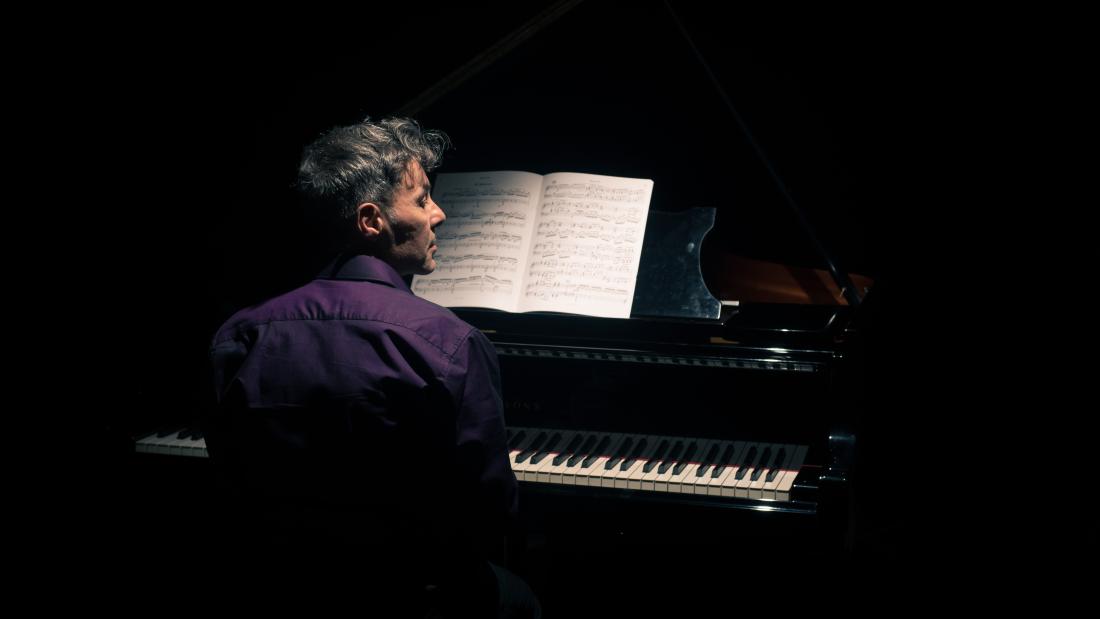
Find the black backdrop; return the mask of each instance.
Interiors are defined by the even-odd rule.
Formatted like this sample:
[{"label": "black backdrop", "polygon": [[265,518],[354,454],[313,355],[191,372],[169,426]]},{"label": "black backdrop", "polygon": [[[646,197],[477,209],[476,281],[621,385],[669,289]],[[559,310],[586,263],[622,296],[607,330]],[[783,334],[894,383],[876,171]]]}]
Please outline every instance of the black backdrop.
[{"label": "black backdrop", "polygon": [[[303,262],[305,242],[291,185],[301,147],[328,126],[388,115],[545,8],[547,2],[424,9],[351,9],[318,16],[177,14],[95,34],[93,53],[72,55],[71,68],[56,86],[83,92],[82,103],[57,113],[62,125],[72,121],[91,223],[75,244],[71,295],[88,310],[79,382],[84,400],[109,403],[94,417],[99,444],[115,447],[137,428],[190,419],[206,399],[206,347],[216,327],[236,309],[304,282],[315,266]],[[948,217],[948,202],[926,199],[947,174],[944,118],[953,116],[957,85],[970,79],[966,63],[945,42],[952,25],[940,16],[730,7],[693,2],[672,4],[769,160],[843,267],[876,278],[877,309],[869,322],[867,392],[853,403],[864,408],[865,450],[879,476],[898,475],[875,508],[885,530],[913,517],[901,514],[910,490],[904,472],[919,465],[910,457],[946,413],[910,405],[930,400],[925,361],[933,357],[924,313],[928,302],[939,303],[936,228]],[[539,173],[577,171],[655,179],[654,208],[719,207],[718,226],[704,249],[822,268],[763,165],[662,4],[648,1],[629,8],[587,1],[491,66],[416,114],[423,125],[448,131],[456,146],[441,170],[522,169]]]}]

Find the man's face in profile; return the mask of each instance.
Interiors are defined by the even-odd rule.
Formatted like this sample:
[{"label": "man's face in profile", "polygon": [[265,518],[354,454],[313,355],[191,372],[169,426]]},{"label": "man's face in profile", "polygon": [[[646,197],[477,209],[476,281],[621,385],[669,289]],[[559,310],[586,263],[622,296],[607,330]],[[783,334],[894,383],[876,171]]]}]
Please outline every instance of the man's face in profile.
[{"label": "man's face in profile", "polygon": [[384,259],[401,275],[417,274],[422,275],[430,273],[436,269],[434,254],[437,249],[434,229],[446,219],[445,213],[431,198],[431,185],[420,163],[414,160],[409,165],[402,183],[396,188],[390,201],[390,207],[385,214],[391,233],[391,245]]}]

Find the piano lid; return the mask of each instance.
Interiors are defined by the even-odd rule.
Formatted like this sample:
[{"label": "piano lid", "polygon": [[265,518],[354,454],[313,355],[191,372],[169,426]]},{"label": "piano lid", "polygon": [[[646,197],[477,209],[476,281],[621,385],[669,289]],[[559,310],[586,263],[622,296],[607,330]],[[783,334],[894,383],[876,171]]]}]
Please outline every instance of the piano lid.
[{"label": "piano lid", "polygon": [[567,1],[548,4],[463,63],[412,97],[394,111],[411,114],[426,126],[447,130],[456,145],[440,170],[450,172],[513,169],[544,173],[567,171],[654,179],[651,210],[677,212],[700,207],[716,210],[715,224],[703,243],[701,268],[708,288],[718,300],[778,304],[849,305],[837,282],[848,276],[860,298],[877,272],[866,256],[863,223],[868,197],[855,193],[862,154],[851,150],[858,100],[869,86],[861,81],[870,68],[859,38],[846,37],[840,16],[746,14],[735,20],[718,20],[704,4],[647,2],[630,5]]}]

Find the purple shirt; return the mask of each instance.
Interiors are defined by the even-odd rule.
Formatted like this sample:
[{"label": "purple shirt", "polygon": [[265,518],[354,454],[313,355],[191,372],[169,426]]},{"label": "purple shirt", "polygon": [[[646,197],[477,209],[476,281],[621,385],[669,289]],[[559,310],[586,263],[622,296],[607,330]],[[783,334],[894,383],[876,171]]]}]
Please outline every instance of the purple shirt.
[{"label": "purple shirt", "polygon": [[415,296],[393,268],[375,257],[360,255],[331,265],[316,279],[295,290],[234,314],[219,330],[210,349],[219,406],[206,440],[213,458],[233,463],[249,482],[274,492],[358,504],[399,506],[403,511],[436,521],[432,526],[475,528],[475,535],[499,534],[516,508],[516,481],[508,462],[496,350],[484,335],[446,309]]}]

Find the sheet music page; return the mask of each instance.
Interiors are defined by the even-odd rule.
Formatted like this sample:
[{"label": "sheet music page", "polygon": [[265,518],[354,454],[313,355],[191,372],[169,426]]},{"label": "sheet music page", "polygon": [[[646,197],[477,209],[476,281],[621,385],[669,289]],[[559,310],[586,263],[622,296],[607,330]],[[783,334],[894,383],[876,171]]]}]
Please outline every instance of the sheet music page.
[{"label": "sheet music page", "polygon": [[573,173],[553,173],[545,176],[533,242],[527,262],[524,289],[518,303],[519,311],[553,311],[619,318],[629,318],[636,282],[653,184],[653,180]]},{"label": "sheet music page", "polygon": [[439,173],[431,193],[448,218],[436,230],[436,270],[429,275],[413,277],[412,289],[416,295],[446,307],[485,307],[515,312],[521,290],[521,282],[530,248],[542,179],[540,175],[526,172],[504,171],[505,172]]}]

